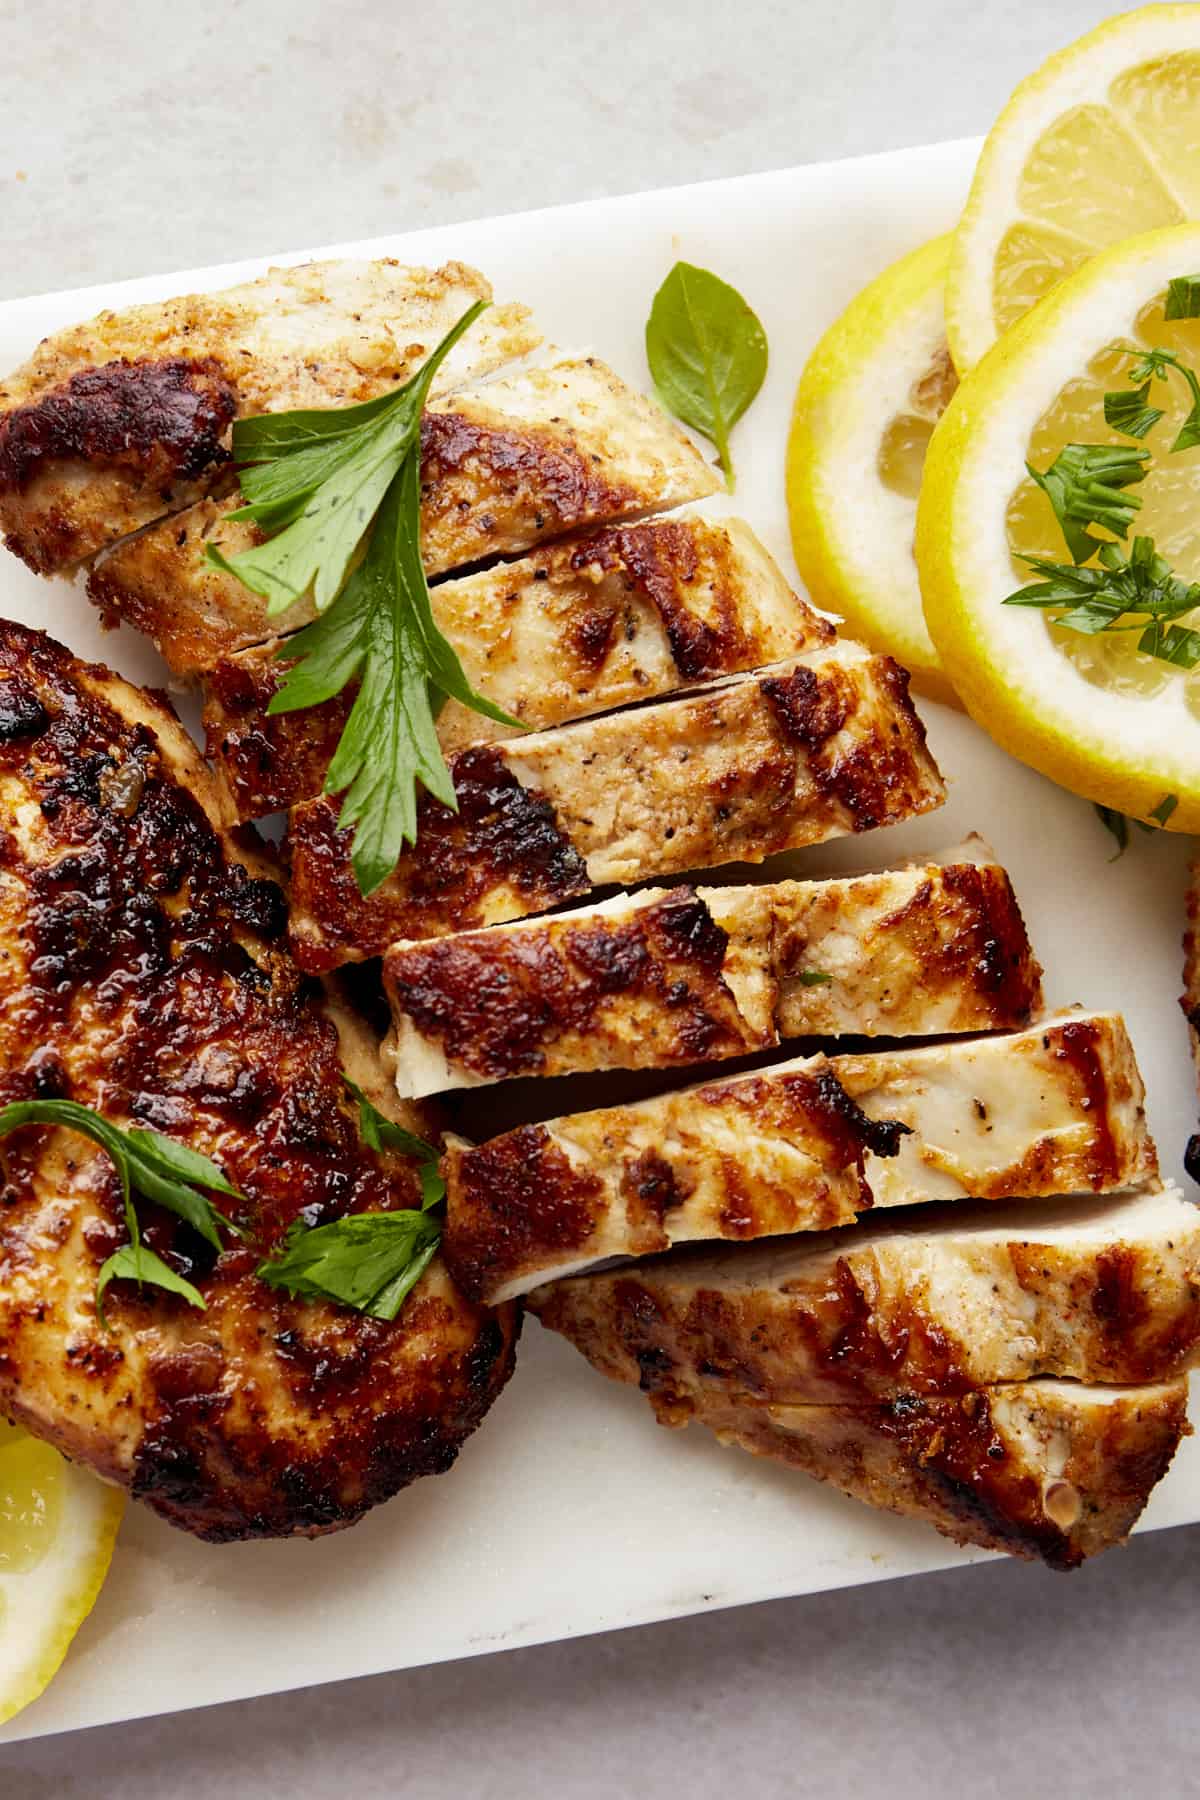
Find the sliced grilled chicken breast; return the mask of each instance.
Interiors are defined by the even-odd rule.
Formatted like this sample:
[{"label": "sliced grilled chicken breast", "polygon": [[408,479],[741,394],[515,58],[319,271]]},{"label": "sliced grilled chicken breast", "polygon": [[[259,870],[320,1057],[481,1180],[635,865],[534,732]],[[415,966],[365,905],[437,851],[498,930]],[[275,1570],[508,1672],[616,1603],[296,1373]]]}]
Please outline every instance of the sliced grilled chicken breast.
[{"label": "sliced grilled chicken breast", "polygon": [[[523,369],[431,400],[422,419],[421,548],[426,571],[434,576],[492,556],[519,554],[567,532],[631,519],[706,496],[719,485],[710,467],[664,413],[595,358],[565,358],[549,366]],[[92,570],[88,592],[97,605],[148,634],[175,673],[192,675],[214,667],[221,657],[292,631],[313,616],[307,599],[272,619],[266,602],[203,557],[209,541],[231,556],[261,540],[256,525],[228,518],[241,499],[237,492],[207,500],[118,547]]]},{"label": "sliced grilled chicken breast", "polygon": [[805,1059],[637,1102],[521,1127],[475,1147],[452,1138],[444,1162],[450,1192],[444,1252],[465,1291],[494,1302],[614,1256],[643,1256],[691,1240],[746,1239],[850,1224],[860,1211],[942,1200],[1024,1198],[1136,1186],[1153,1178],[1158,1166],[1144,1118],[1142,1084],[1123,1022],[1112,1014],[1081,1014],[1052,1019],[1022,1033],[872,1055]]},{"label": "sliced grilled chicken breast", "polygon": [[679,1066],[771,1048],[784,1036],[929,1036],[1021,1027],[1041,1004],[1040,975],[1007,874],[994,863],[970,860],[818,882],[788,881],[754,887],[652,889],[549,917],[391,947],[384,960],[384,979],[394,1023],[387,1049],[401,1094],[413,1097],[515,1075]]},{"label": "sliced grilled chicken breast", "polygon": [[[431,599],[438,624],[454,645],[475,688],[537,731],[729,673],[750,670],[834,640],[834,628],[793,593],[773,560],[743,521],[679,517],[609,528],[548,545],[532,556],[434,586]],[[355,694],[352,688],[320,708],[271,717],[266,710],[285,669],[286,642],[277,640],[222,657],[204,680],[208,750],[241,818],[257,818],[317,794]],[[452,701],[439,713],[438,734],[445,751],[511,737],[514,731]]]},{"label": "sliced grilled chicken breast", "polygon": [[360,899],[350,863],[350,835],[337,827],[337,802],[322,797],[293,808],[290,821],[293,945],[304,966],[316,971],[378,954],[394,941],[432,937],[537,913],[601,886],[742,860],[756,862],[777,851],[887,825],[936,808],[945,792],[908,694],[907,675],[891,660],[841,642],[749,677],[733,677],[704,692],[457,753],[450,763],[460,807],[455,813],[424,796],[419,810],[419,842],[370,900]]},{"label": "sliced grilled chicken breast", "polygon": [[1045,1380],[984,1388],[955,1397],[899,1397],[883,1405],[775,1406],[715,1400],[693,1415],[724,1443],[784,1463],[875,1507],[924,1520],[958,1543],[993,1549],[1067,1570],[1125,1540],[1188,1430],[1186,1380],[1148,1386],[1096,1387]]},{"label": "sliced grilled chicken breast", "polygon": [[[30,360],[0,385],[0,521],[8,546],[40,574],[61,572],[129,533],[198,498],[229,463],[229,426],[237,416],[296,408],[340,406],[371,398],[408,379],[470,305],[492,294],[480,273],[455,262],[433,271],[387,261],[306,263],[215,294],[189,295],[100,316],[45,339]],[[541,341],[524,306],[491,307],[452,352],[435,379],[437,392],[476,378],[531,350]]]},{"label": "sliced grilled chicken breast", "polygon": [[42,633],[0,625],[0,784],[7,826],[0,881],[0,1102],[62,1096],[95,1108],[115,1124],[151,1127],[213,1157],[245,1199],[224,1203],[247,1234],[217,1255],[178,1218],[139,1201],[146,1242],[201,1290],[205,1312],[155,1287],[116,1282],[106,1294],[107,1332],[95,1315],[96,1274],[125,1236],[118,1174],[91,1141],[65,1130],[30,1126],[0,1142],[4,1179],[0,1229],[0,1410],[190,1530],[213,1539],[323,1532],[347,1523],[418,1476],[447,1469],[511,1372],[517,1324],[511,1309],[490,1315],[461,1297],[439,1260],[425,1274],[395,1324],[277,1292],[254,1273],[296,1221],[329,1222],[349,1212],[398,1210],[420,1201],[413,1162],[364,1145],[343,1076],[349,1072],[400,1122],[415,1122],[379,1079],[375,1043],[342,1005],[317,1000],[284,948],[285,902],[248,847],[236,847],[223,830],[219,796],[186,734],[166,707],[102,669],[82,664]]},{"label": "sliced grilled chicken breast", "polygon": [[952,1393],[1045,1375],[1090,1382],[1129,1384],[1170,1380],[1196,1364],[1200,1341],[1200,1211],[1170,1187],[1139,1194],[1008,1206],[925,1208],[840,1230],[713,1250],[685,1249],[623,1268],[580,1276],[534,1291],[528,1303],[544,1324],[566,1336],[602,1372],[651,1392],[659,1415],[688,1414],[711,1392],[774,1404],[826,1404]]}]

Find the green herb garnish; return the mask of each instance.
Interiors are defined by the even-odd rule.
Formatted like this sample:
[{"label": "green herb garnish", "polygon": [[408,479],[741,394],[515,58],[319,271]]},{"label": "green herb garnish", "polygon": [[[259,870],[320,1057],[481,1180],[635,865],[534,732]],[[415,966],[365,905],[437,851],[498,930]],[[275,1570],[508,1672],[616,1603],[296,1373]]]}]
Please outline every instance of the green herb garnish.
[{"label": "green herb garnish", "polygon": [[714,443],[729,492],[734,490],[734,475],[729,443],[730,431],[760,391],[767,370],[769,346],[761,323],[742,295],[710,271],[682,261],[675,264],[654,297],[645,333],[647,359],[659,398],[674,415]]},{"label": "green herb garnish", "polygon": [[436,1147],[390,1120],[376,1108],[367,1095],[347,1077],[343,1077],[346,1087],[358,1104],[360,1135],[367,1146],[377,1151],[392,1148],[417,1161],[422,1191],[422,1210],[427,1211],[445,1198],[445,1184],[438,1170],[439,1153]]},{"label": "green herb garnish", "polygon": [[240,1229],[213,1206],[204,1189],[240,1200],[244,1198],[209,1159],[170,1138],[142,1128],[118,1128],[92,1109],[68,1100],[36,1100],[12,1103],[0,1109],[0,1139],[27,1125],[59,1126],[87,1136],[110,1156],[121,1182],[125,1219],[130,1241],[108,1257],[98,1274],[96,1293],[97,1317],[107,1330],[102,1298],[111,1280],[129,1278],[175,1292],[203,1311],[206,1304],[199,1292],[142,1243],[133,1194],[163,1206],[195,1229],[215,1250],[221,1250],[221,1229],[240,1236]]},{"label": "green herb garnish", "polygon": [[810,988],[832,984],[834,977],[826,972],[813,969],[807,969],[799,972],[798,979],[801,986]]},{"label": "green herb garnish", "polygon": [[[1130,373],[1132,381],[1143,384],[1138,388],[1105,394],[1104,405],[1106,422],[1129,435],[1143,438],[1163,415],[1162,411],[1145,405],[1153,379],[1165,380],[1172,371],[1181,376],[1190,390],[1192,405],[1171,447],[1172,455],[1200,444],[1200,381],[1193,370],[1173,351],[1156,347],[1146,351],[1125,350],[1126,354],[1136,359]],[[1142,423],[1143,414],[1137,409],[1144,408],[1145,422],[1142,429],[1132,428]],[[1126,414],[1132,421],[1132,425],[1119,422]]]},{"label": "green herb garnish", "polygon": [[1116,809],[1107,807],[1099,803],[1093,803],[1095,812],[1104,828],[1113,838],[1117,846],[1115,852],[1108,859],[1110,863],[1120,859],[1128,848],[1129,840],[1129,821],[1126,815]]},{"label": "green herb garnish", "polygon": [[269,1285],[284,1289],[295,1297],[335,1301],[379,1319],[395,1320],[405,1299],[437,1251],[443,1224],[430,1213],[445,1197],[445,1185],[437,1168],[438,1150],[431,1144],[388,1119],[353,1081],[344,1076],[345,1085],[359,1106],[359,1130],[365,1145],[379,1152],[389,1147],[417,1160],[422,1192],[421,1209],[353,1214],[315,1228],[298,1221],[287,1232],[282,1253],[260,1264],[256,1274]]},{"label": "green herb garnish", "polygon": [[288,1231],[281,1255],[258,1266],[257,1273],[261,1280],[298,1298],[335,1301],[382,1320],[395,1320],[405,1299],[435,1254],[441,1237],[441,1222],[425,1210],[407,1209],[393,1212],[351,1214],[325,1225],[309,1228],[299,1221]]},{"label": "green herb garnish", "polygon": [[1167,321],[1200,317],[1200,273],[1173,278],[1169,280],[1163,318]]},{"label": "green herb garnish", "polygon": [[1114,630],[1138,631],[1137,650],[1186,670],[1200,664],[1200,631],[1173,622],[1200,605],[1200,583],[1186,583],[1175,576],[1148,536],[1138,536],[1128,554],[1117,544],[1107,543],[1100,547],[1098,568],[1056,564],[1040,558],[1024,558],[1029,567],[1044,578],[1007,597],[1003,604],[1037,608],[1053,612],[1055,624],[1088,636]]},{"label": "green herb garnish", "polygon": [[1061,451],[1050,468],[1041,473],[1026,463],[1027,472],[1049,499],[1075,564],[1084,563],[1099,549],[1101,541],[1091,535],[1085,527],[1096,523],[1123,539],[1142,500],[1123,491],[1144,478],[1151,455],[1150,450],[1123,447],[1069,444]]},{"label": "green herb garnish", "polygon": [[1104,395],[1104,414],[1106,422],[1110,427],[1136,439],[1143,439],[1164,415],[1162,410],[1148,404],[1151,383],[1148,378],[1139,388],[1109,392]]},{"label": "green herb garnish", "polygon": [[1146,834],[1163,829],[1178,805],[1178,796],[1168,793],[1150,813],[1147,820],[1131,818],[1114,809],[1094,802],[1094,809],[1103,826],[1115,840],[1118,848],[1108,861],[1114,862],[1122,856],[1129,843],[1129,827],[1131,823]]},{"label": "green herb garnish", "polygon": [[454,785],[436,737],[435,718],[446,697],[505,725],[520,723],[471,688],[456,652],[435,624],[420,549],[420,421],[432,377],[452,347],[484,309],[480,301],[467,311],[408,383],[369,402],[345,408],[272,414],[236,421],[232,441],[246,503],[230,516],[256,521],[268,541],[228,559],[211,544],[207,558],[266,600],[268,615],[283,611],[311,592],[318,618],[282,644],[276,655],[294,663],[268,707],[273,715],[327,702],[355,679],[361,684],[323,784],[327,794],[344,794],[338,824],[354,831],[351,861],[363,896],[379,888],[417,832],[417,782],[445,806],[457,810]]}]

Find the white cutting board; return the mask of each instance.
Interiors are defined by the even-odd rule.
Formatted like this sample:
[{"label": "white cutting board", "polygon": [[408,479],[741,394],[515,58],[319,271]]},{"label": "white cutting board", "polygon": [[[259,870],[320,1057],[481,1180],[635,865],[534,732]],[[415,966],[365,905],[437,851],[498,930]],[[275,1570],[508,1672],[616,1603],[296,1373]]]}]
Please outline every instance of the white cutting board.
[{"label": "white cutting board", "polygon": [[[418,1484],[347,1533],[316,1542],[206,1547],[131,1506],[103,1594],[47,1695],[0,1732],[1,1741],[560,1638],[749,1601],[872,1581],[970,1560],[925,1527],[873,1512],[786,1471],[721,1448],[699,1430],[667,1433],[636,1394],[603,1381],[565,1342],[528,1323],[515,1378],[451,1475]],[[677,256],[714,268],[747,296],[768,330],[772,369],[762,394],[736,433],[737,505],[791,571],[782,466],[791,397],[808,350],[856,291],[895,257],[951,226],[967,189],[977,145],[964,142],[533,213],[289,255],[390,255],[420,263],[459,257],[485,270],[499,297],[527,300],[559,345],[592,348],[637,384],[646,382],[641,330],[655,289]],[[1012,762],[964,718],[925,705],[933,748],[950,783],[946,809],[909,827],[807,855],[805,871],[871,866],[984,832],[1011,871],[1047,975],[1048,1001],[1122,1008],[1134,1033],[1166,1174],[1182,1177],[1180,1157],[1196,1111],[1179,988],[1186,841],[1138,834],[1120,863],[1091,808]],[[83,597],[67,585],[41,582],[0,553],[0,613],[48,628],[82,653],[104,657],[133,679],[164,680],[154,653],[130,632],[104,636]],[[265,260],[0,305],[0,367],[12,367],[44,333],[112,306],[224,285],[262,272]],[[1185,1445],[1147,1511],[1146,1529],[1200,1519],[1200,1437]]]}]

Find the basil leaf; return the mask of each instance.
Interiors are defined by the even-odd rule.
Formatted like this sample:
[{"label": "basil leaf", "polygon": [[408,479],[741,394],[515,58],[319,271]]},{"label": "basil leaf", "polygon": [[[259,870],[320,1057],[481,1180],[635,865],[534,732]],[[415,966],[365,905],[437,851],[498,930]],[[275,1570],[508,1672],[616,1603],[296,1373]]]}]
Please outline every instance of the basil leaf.
[{"label": "basil leaf", "polygon": [[730,493],[735,486],[728,434],[760,391],[768,366],[768,343],[761,323],[742,295],[710,271],[682,261],[676,263],[654,297],[645,333],[647,360],[659,398],[674,415],[715,444]]},{"label": "basil leaf", "polygon": [[103,1330],[109,1329],[104,1307],[104,1294],[113,1279],[133,1279],[179,1295],[198,1310],[207,1310],[206,1303],[197,1289],[151,1250],[139,1242],[123,1245],[105,1261],[98,1274],[95,1296],[97,1319]]}]

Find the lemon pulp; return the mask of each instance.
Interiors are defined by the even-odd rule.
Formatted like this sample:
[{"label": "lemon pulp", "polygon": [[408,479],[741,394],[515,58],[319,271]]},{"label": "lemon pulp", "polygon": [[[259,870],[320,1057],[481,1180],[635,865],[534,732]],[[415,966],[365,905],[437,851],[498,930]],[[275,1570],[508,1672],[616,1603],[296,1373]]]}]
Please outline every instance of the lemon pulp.
[{"label": "lemon pulp", "polygon": [[998,247],[993,268],[992,299],[997,330],[1003,331],[1060,280],[1101,249],[1131,234],[1185,221],[1200,214],[1200,137],[1194,126],[1200,107],[1200,48],[1156,57],[1121,71],[1108,86],[1104,102],[1076,105],[1057,117],[1037,138],[1020,178],[1017,199],[1021,217],[1007,229]]}]

